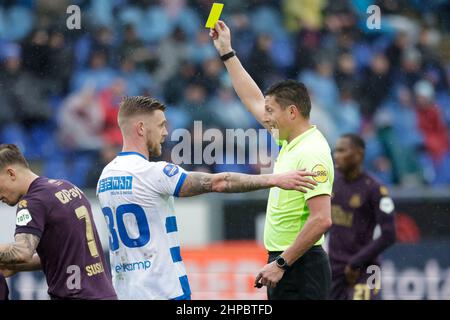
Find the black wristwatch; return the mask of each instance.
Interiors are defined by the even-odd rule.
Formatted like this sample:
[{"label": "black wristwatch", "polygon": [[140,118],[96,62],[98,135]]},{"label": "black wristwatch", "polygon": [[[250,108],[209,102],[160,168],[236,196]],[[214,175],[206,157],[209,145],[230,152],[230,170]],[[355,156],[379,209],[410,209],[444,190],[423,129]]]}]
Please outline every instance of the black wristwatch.
[{"label": "black wristwatch", "polygon": [[276,265],[280,268],[286,271],[289,270],[289,267],[285,259],[281,256],[281,255],[277,257],[275,261],[276,261]]},{"label": "black wristwatch", "polygon": [[233,49],[232,51],[221,56],[220,55],[220,59],[224,62],[231,58],[232,57],[236,55],[236,53]]}]

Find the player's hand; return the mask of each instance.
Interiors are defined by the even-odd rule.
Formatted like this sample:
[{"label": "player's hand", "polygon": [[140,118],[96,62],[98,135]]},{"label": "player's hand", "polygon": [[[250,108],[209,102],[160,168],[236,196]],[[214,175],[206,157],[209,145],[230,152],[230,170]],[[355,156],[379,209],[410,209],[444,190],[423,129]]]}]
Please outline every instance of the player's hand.
[{"label": "player's hand", "polygon": [[258,274],[255,280],[255,287],[260,288],[263,286],[266,286],[270,288],[274,288],[276,286],[283,276],[284,272],[285,271],[277,266],[275,261],[273,261],[262,268]]},{"label": "player's hand", "polygon": [[4,265],[0,265],[0,274],[1,274],[6,278],[8,278],[15,275],[17,272],[17,271],[10,269],[9,269],[5,266]]},{"label": "player's hand", "polygon": [[213,39],[214,45],[221,56],[232,51],[231,42],[231,35],[230,30],[226,24],[223,21],[219,20],[215,25],[213,29],[210,29],[210,33],[209,34],[212,39]]},{"label": "player's hand", "polygon": [[316,176],[316,173],[310,172],[303,170],[295,170],[297,171],[292,171],[284,173],[278,174],[274,174],[275,178],[275,186],[285,190],[296,190],[305,193],[308,191],[305,189],[309,189],[313,190],[318,183],[309,177]]},{"label": "player's hand", "polygon": [[354,286],[356,283],[360,275],[360,270],[358,269],[354,269],[348,265],[347,265],[344,270],[344,272],[347,282],[350,286]]}]

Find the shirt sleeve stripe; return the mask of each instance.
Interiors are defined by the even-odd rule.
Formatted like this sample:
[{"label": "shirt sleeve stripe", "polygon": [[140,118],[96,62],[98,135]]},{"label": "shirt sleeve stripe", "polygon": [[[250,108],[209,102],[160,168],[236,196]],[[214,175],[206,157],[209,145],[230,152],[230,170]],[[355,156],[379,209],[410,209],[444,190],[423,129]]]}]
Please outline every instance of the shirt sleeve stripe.
[{"label": "shirt sleeve stripe", "polygon": [[175,197],[179,197],[179,193],[182,186],[185,180],[187,175],[183,172],[180,177],[177,184],[175,189],[174,194]]},{"label": "shirt sleeve stripe", "polygon": [[175,247],[170,248],[170,252],[172,257],[172,260],[174,263],[182,261],[181,255],[181,251],[179,246]]},{"label": "shirt sleeve stripe", "polygon": [[166,218],[166,232],[169,233],[178,231],[177,228],[176,218],[175,216],[171,216]]},{"label": "shirt sleeve stripe", "polygon": [[39,237],[40,239],[42,236],[42,231],[32,227],[16,227],[15,234],[16,235],[22,233],[28,234],[32,234]]}]

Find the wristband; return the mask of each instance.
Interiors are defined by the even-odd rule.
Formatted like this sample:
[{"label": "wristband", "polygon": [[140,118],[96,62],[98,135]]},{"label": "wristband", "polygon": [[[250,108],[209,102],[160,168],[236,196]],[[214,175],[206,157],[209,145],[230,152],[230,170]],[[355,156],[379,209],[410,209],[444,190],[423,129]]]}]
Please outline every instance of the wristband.
[{"label": "wristband", "polygon": [[232,57],[236,55],[235,51],[233,49],[232,51],[221,56],[220,55],[220,59],[224,62],[231,58]]}]

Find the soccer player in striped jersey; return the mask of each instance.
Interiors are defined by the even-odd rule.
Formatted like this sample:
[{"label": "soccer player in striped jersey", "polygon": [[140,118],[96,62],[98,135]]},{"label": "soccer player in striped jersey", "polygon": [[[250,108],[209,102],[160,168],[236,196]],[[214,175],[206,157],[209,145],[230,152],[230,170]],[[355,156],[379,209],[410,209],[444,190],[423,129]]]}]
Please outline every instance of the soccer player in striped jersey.
[{"label": "soccer player in striped jersey", "polygon": [[221,192],[225,193],[246,192],[276,186],[280,188],[305,192],[306,188],[313,189],[316,184],[310,177],[313,173],[298,170],[275,175],[248,175],[228,172],[216,174],[184,171],[181,167],[167,162],[150,162],[149,158],[161,156],[161,145],[167,135],[166,126],[167,122],[164,115],[165,106],[155,99],[146,97],[126,97],[121,103],[118,117],[118,121],[123,137],[123,149],[115,159],[105,167],[99,179],[97,190],[98,197],[110,231],[110,257],[113,281],[119,299],[166,299],[189,300],[191,294],[184,264],[181,257],[177,226],[172,197],[188,197],[210,192]]}]

